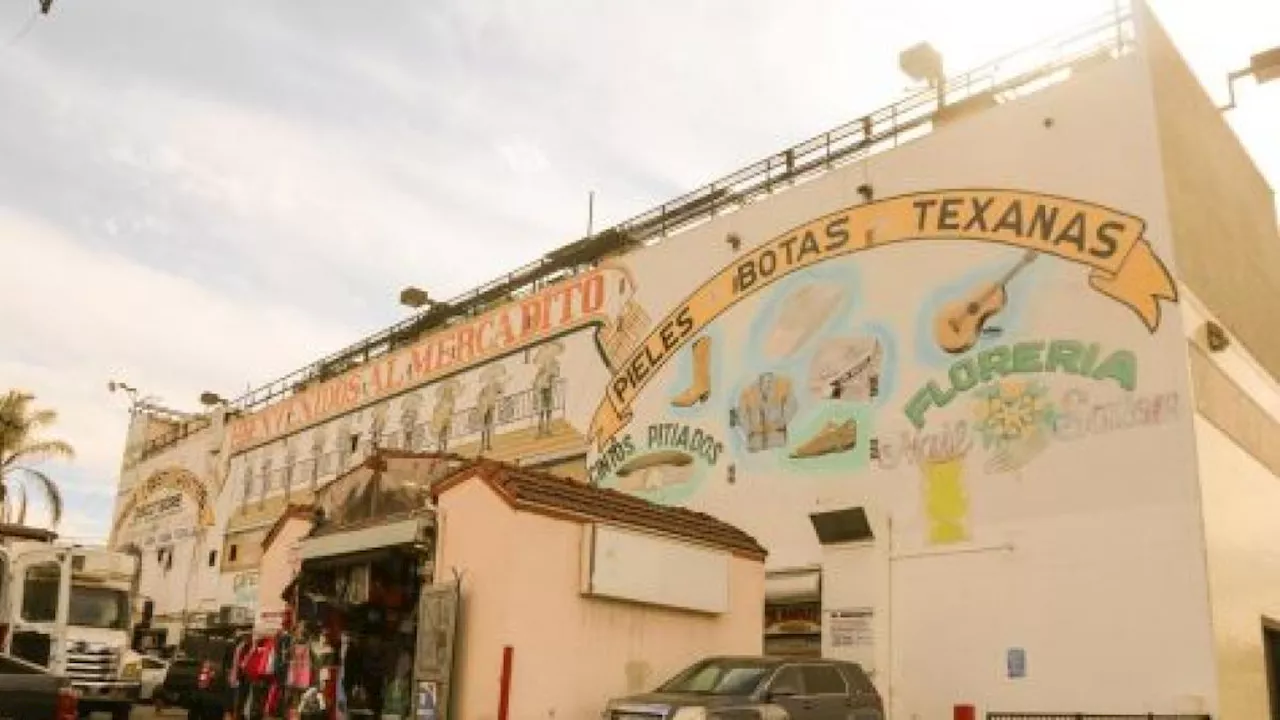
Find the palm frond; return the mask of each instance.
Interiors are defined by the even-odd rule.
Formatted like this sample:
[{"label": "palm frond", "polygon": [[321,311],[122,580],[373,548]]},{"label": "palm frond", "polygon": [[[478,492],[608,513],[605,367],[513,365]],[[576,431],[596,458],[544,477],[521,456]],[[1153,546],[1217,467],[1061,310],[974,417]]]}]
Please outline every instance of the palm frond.
[{"label": "palm frond", "polygon": [[0,397],[0,412],[8,412],[25,414],[25,407],[35,399],[34,395],[24,391],[10,390]]},{"label": "palm frond", "polygon": [[25,485],[17,485],[18,502],[17,507],[13,522],[19,525],[25,524],[27,508],[27,497]]},{"label": "palm frond", "polygon": [[[40,491],[49,508],[51,527],[56,528],[60,521],[63,510],[63,499],[57,484],[43,472],[30,467],[22,466],[13,469],[23,472],[29,477],[34,478],[40,487]],[[23,499],[25,505],[25,492]]]},{"label": "palm frond", "polygon": [[32,462],[56,458],[71,459],[75,457],[75,450],[69,443],[59,440],[39,440],[23,443],[15,447],[8,448],[8,453],[0,462],[0,467],[13,467],[20,461]]},{"label": "palm frond", "polygon": [[38,409],[27,415],[27,424],[33,428],[52,426],[58,420],[58,414],[56,410],[48,409]]}]

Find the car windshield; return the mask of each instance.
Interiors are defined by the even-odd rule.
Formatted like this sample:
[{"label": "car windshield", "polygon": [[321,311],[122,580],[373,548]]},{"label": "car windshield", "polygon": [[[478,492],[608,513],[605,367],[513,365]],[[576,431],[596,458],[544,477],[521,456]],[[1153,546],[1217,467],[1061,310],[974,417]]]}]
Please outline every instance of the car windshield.
[{"label": "car windshield", "polygon": [[107,588],[74,586],[71,592],[69,612],[69,624],[73,626],[118,630],[126,629],[129,611],[128,595],[124,591]]},{"label": "car windshield", "polygon": [[677,675],[659,688],[660,692],[718,695],[748,695],[755,691],[772,670],[772,666],[766,662],[747,659],[711,659],[699,662]]}]

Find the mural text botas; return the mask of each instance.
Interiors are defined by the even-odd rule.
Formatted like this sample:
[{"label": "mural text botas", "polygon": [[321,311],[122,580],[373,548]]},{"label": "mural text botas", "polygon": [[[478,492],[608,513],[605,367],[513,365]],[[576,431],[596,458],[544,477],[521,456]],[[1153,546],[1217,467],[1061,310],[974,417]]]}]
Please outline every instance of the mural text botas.
[{"label": "mural text botas", "polygon": [[737,302],[792,273],[832,259],[894,243],[930,240],[961,240],[997,243],[1036,251],[1090,267],[1089,283],[1095,290],[1130,308],[1152,333],[1160,325],[1160,298],[1176,301],[1174,281],[1143,235],[1146,223],[1138,217],[1086,201],[1026,191],[1003,189],[960,189],[909,194],[844,209],[809,222],[760,245],[744,257],[721,270],[670,313],[615,371],[592,421],[590,434],[601,451],[632,416],[632,405],[648,383],[681,347]]}]

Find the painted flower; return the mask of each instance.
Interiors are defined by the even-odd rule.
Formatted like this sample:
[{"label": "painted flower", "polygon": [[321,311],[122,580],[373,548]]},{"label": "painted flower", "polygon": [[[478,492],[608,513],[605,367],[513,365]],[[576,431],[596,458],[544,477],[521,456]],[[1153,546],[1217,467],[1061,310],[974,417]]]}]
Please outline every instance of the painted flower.
[{"label": "painted flower", "polygon": [[1023,439],[1052,423],[1054,412],[1052,405],[1046,398],[1047,390],[1043,384],[1011,379],[1002,379],[978,391],[975,409],[978,428],[988,442],[1009,442]]}]

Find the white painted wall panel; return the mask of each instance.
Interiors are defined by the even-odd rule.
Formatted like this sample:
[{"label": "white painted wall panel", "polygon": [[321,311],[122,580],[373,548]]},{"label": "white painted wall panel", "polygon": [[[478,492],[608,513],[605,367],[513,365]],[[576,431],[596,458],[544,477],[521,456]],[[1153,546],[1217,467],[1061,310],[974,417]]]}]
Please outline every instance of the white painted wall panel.
[{"label": "white painted wall panel", "polygon": [[717,614],[726,612],[729,604],[729,553],[634,531],[596,524],[585,533],[583,540],[589,544],[588,583],[584,589],[584,594]]}]

